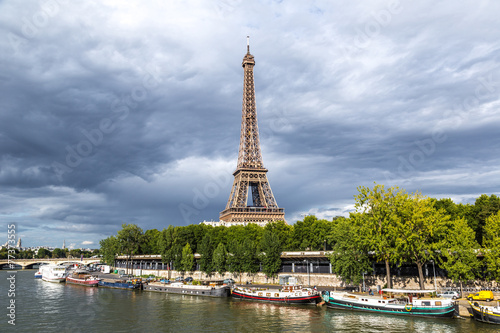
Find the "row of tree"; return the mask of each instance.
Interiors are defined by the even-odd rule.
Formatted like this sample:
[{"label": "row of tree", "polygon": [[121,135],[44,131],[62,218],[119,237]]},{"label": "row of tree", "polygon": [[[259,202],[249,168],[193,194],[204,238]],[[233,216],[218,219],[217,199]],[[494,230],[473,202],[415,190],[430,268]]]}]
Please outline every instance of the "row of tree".
[{"label": "row of tree", "polygon": [[199,261],[200,270],[211,276],[215,272],[222,274],[227,271],[240,274],[244,272],[253,273],[261,270],[269,276],[273,276],[279,271],[281,264],[280,256],[283,248],[279,235],[287,232],[290,226],[281,221],[262,227],[252,224],[246,226],[220,227],[213,227],[205,225],[191,225],[184,227],[178,227],[170,226],[162,231],[150,230],[143,232],[141,228],[133,224],[123,224],[116,236],[111,236],[100,241],[102,257],[105,262],[112,265],[117,254],[127,255],[128,260],[135,254],[161,254],[163,263],[172,264],[171,268],[182,272],[194,270],[194,253],[199,253],[201,257]]},{"label": "row of tree", "polygon": [[449,277],[460,282],[480,277],[491,279],[500,279],[500,224],[500,199],[494,195],[478,197],[475,204],[456,204],[448,198],[439,200],[425,197],[418,193],[410,194],[396,187],[386,188],[382,185],[376,185],[372,188],[359,187],[354,211],[348,218],[336,217],[332,221],[320,220],[313,216],[308,216],[292,225],[281,222],[271,223],[262,228],[252,223],[246,226],[214,227],[201,224],[175,227],[171,226],[161,231],[154,229],[144,232],[136,225],[124,225],[117,235],[108,237],[100,242],[102,255],[107,263],[112,263],[116,254],[161,254],[163,262],[170,264],[177,270],[188,271],[193,270],[194,260],[193,252],[200,254],[199,268],[208,274],[229,271],[234,273],[262,271],[271,276],[277,272],[281,265],[280,255],[282,251],[313,250],[331,250],[332,269],[348,283],[359,283],[363,272],[371,272],[373,261],[386,263],[387,283],[391,287],[390,266],[409,263],[417,265],[420,282],[423,289],[423,265],[433,260],[448,272]]}]

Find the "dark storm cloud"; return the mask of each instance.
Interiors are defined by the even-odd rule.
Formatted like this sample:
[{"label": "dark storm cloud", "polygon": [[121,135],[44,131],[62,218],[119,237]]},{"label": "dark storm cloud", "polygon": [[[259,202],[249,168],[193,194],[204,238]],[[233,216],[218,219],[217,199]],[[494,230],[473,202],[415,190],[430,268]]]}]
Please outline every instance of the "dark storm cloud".
[{"label": "dark storm cloud", "polygon": [[93,242],[115,233],[122,223],[136,223],[144,229],[159,228],[216,219],[227,201],[236,164],[241,117],[242,72],[241,61],[245,51],[245,36],[251,35],[251,52],[256,57],[255,77],[259,123],[264,162],[277,203],[284,208],[290,223],[310,213],[326,218],[352,211],[357,185],[372,186],[374,181],[428,194],[468,202],[482,193],[498,193],[499,117],[500,75],[499,30],[494,13],[499,12],[498,4],[487,1],[467,2],[457,6],[444,3],[383,1],[338,6],[330,3],[268,2],[256,6],[240,1],[197,2],[89,2],[78,4],[55,0],[46,2],[0,3],[1,56],[0,87],[0,221],[19,223],[25,245]]}]

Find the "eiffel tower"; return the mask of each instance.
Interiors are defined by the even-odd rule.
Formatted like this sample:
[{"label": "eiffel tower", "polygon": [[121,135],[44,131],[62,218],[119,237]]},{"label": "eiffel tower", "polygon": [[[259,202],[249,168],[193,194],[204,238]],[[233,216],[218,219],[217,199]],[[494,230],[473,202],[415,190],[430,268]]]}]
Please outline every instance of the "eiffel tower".
[{"label": "eiffel tower", "polygon": [[[274,197],[266,175],[268,170],[264,168],[260,146],[255,97],[253,70],[255,63],[253,55],[250,54],[249,41],[249,37],[247,37],[247,53],[243,59],[242,66],[244,70],[244,75],[243,98],[241,131],[237,169],[233,174],[234,180],[230,195],[225,210],[220,213],[220,220],[227,222],[249,222],[260,223],[271,222],[280,220],[284,221],[284,208],[279,208]],[[252,206],[247,205],[249,192],[251,188]]]}]

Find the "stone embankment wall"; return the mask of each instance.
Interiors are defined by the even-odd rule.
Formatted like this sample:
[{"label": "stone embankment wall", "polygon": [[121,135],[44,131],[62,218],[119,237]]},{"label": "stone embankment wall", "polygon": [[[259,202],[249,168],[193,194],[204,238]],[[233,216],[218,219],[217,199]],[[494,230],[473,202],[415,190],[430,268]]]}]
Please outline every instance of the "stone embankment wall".
[{"label": "stone embankment wall", "polygon": [[[279,281],[278,277],[272,278],[268,278],[262,273],[251,274],[243,273],[241,276],[232,274],[228,272],[222,275],[215,273],[211,277],[200,271],[193,272],[185,272],[184,277],[190,276],[197,280],[220,280],[232,278],[238,283],[244,284],[248,282],[255,284],[275,284]],[[281,273],[278,275],[289,275],[297,277],[301,283],[305,285],[334,287],[343,288],[348,286],[334,274],[306,273]],[[418,277],[392,276],[393,288],[410,289],[420,289]],[[175,271],[134,269],[132,274],[137,275],[153,275],[167,278],[171,280],[183,275],[179,272]],[[464,290],[476,290],[492,288],[500,288],[500,284],[494,281],[489,282],[485,281],[477,281],[472,284],[464,285]],[[367,275],[365,278],[365,287],[368,288],[376,289],[378,285],[382,287],[386,284],[386,276],[377,276]],[[460,288],[460,285],[448,279],[444,279],[440,277],[436,277],[436,286],[438,290],[452,288]],[[429,277],[424,280],[425,289],[434,289],[434,279]]]}]

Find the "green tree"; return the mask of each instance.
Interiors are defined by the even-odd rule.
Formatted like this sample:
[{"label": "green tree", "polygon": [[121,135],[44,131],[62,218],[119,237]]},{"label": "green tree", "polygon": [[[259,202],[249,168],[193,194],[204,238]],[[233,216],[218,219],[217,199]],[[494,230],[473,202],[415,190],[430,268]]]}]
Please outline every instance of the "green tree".
[{"label": "green tree", "polygon": [[486,219],[492,215],[496,214],[500,209],[500,198],[493,194],[490,196],[484,194],[476,199],[472,212],[473,216],[469,219],[469,223],[476,233],[476,239],[479,244],[482,244],[482,241]]},{"label": "green tree", "polygon": [[433,198],[429,199],[432,201],[434,206],[437,211],[442,210],[445,214],[450,216],[450,220],[455,220],[464,216],[460,215],[461,213],[460,206],[456,204],[449,198],[443,198],[438,200]]},{"label": "green tree", "polygon": [[180,269],[179,269],[182,273],[186,271],[192,271],[194,263],[194,255],[188,242],[186,244],[182,250],[182,257],[181,262]]},{"label": "green tree", "polygon": [[226,248],[223,243],[219,243],[213,254],[213,267],[215,271],[222,275],[226,272],[226,268],[227,252]]},{"label": "green tree", "polygon": [[69,251],[69,255],[74,258],[80,258],[82,251],[79,249],[72,249]]},{"label": "green tree", "polygon": [[445,237],[442,237],[438,245],[438,249],[441,254],[438,258],[441,267],[447,271],[449,277],[455,282],[459,282],[462,294],[463,296],[463,282],[473,280],[476,276],[481,264],[477,258],[477,251],[480,247],[475,240],[475,233],[468,225],[464,218],[459,219],[449,222],[443,231],[443,235],[446,233]]},{"label": "green tree", "polygon": [[50,251],[44,248],[40,248],[37,253],[37,258],[43,259],[48,258],[50,258],[52,255]]},{"label": "green tree", "polygon": [[391,187],[386,190],[384,186],[376,184],[373,189],[362,186],[358,187],[359,194],[355,196],[355,204],[356,212],[362,214],[359,216],[360,220],[362,237],[368,241],[368,248],[374,252],[374,259],[385,262],[386,269],[387,285],[391,289],[392,283],[390,271],[390,264],[395,264],[399,258],[396,248],[396,240],[398,236],[396,231],[396,227],[399,223],[400,217],[398,214],[398,208],[408,195],[397,187]]},{"label": "green tree", "polygon": [[143,230],[135,224],[122,224],[122,229],[118,231],[117,238],[119,250],[127,256],[127,273],[128,275],[129,262],[132,256],[133,255],[138,254],[143,238]]},{"label": "green tree", "polygon": [[176,232],[175,228],[171,225],[167,229],[163,229],[159,241],[159,249],[163,263],[167,263],[171,269],[170,265],[172,261],[174,261],[175,256],[173,248],[176,240]]},{"label": "green tree", "polygon": [[230,244],[228,253],[227,258],[226,266],[228,271],[234,274],[237,272],[241,279],[241,274],[243,270],[243,265],[242,261],[243,253],[243,249],[242,244],[240,240],[234,239]]},{"label": "green tree", "polygon": [[[272,222],[268,223],[265,227],[261,227],[254,223],[249,223],[244,227],[245,231],[244,234],[246,239],[250,240],[253,244],[255,248],[259,245],[265,228],[273,228],[273,231],[278,233],[280,239],[288,241],[290,237],[292,228],[291,226],[282,221],[278,221],[276,222]],[[287,246],[285,241],[282,246]]]},{"label": "green tree", "polygon": [[52,257],[55,258],[64,258],[65,256],[65,252],[59,248],[55,248],[52,252]]},{"label": "green tree", "polygon": [[500,210],[497,214],[489,216],[486,220],[485,224],[484,233],[484,260],[486,268],[486,275],[489,280],[500,280]]},{"label": "green tree", "polygon": [[160,254],[160,239],[162,235],[162,233],[156,229],[145,230],[143,239],[141,243],[141,248],[140,250],[141,254]]},{"label": "green tree", "polygon": [[316,238],[318,236],[313,233],[313,228],[314,224],[318,221],[314,215],[310,215],[305,217],[303,221],[298,221],[294,224],[293,229],[293,237],[291,243],[292,250],[301,250],[303,251],[316,250],[314,247],[315,240],[322,237]]},{"label": "green tree", "polygon": [[277,235],[280,240],[282,249],[284,250],[294,250],[294,227],[282,221],[269,222],[271,223],[266,224],[264,228],[260,227],[258,235],[251,234],[247,237],[254,241],[257,248],[262,238],[264,232],[267,230]]},{"label": "green tree", "polygon": [[[33,259],[34,257],[34,251],[30,249],[29,250],[21,251],[19,254],[19,258],[24,259]],[[62,256],[65,257],[67,256]]]},{"label": "green tree", "polygon": [[[253,274],[259,271],[259,266],[256,247],[254,242],[248,238],[244,240],[241,250],[242,271]],[[240,284],[241,282],[241,274],[240,276]]]},{"label": "green tree", "polygon": [[435,250],[439,241],[442,236],[441,232],[446,229],[445,224],[449,217],[442,214],[442,211],[435,210],[432,200],[417,192],[409,196],[403,194],[401,203],[398,207],[397,215],[399,216],[395,230],[397,236],[395,241],[397,258],[404,261],[416,264],[418,269],[420,286],[421,290],[425,289],[424,281],[423,268],[425,263],[436,259]]},{"label": "green tree", "polygon": [[262,271],[269,277],[274,277],[279,270],[281,266],[281,253],[282,251],[279,236],[273,233],[269,230],[265,230],[260,244],[261,252]]},{"label": "green tree", "polygon": [[108,265],[113,266],[114,266],[115,262],[115,257],[119,250],[119,245],[117,240],[115,236],[110,236],[110,237],[103,239],[99,242],[100,246],[100,251],[102,255],[102,261]]},{"label": "green tree", "polygon": [[361,224],[363,223],[363,219],[359,219],[360,215],[352,213],[350,219],[339,219],[333,232],[332,237],[333,248],[329,258],[332,265],[332,271],[342,278],[346,284],[354,284],[359,285],[362,281],[364,272],[368,273],[372,271],[371,261],[368,254],[367,241],[363,239],[359,229]]},{"label": "green tree", "polygon": [[204,237],[199,247],[199,251],[200,257],[199,261],[200,265],[200,270],[209,276],[211,276],[214,271],[213,265],[212,263],[214,250],[210,235],[207,233]]}]

